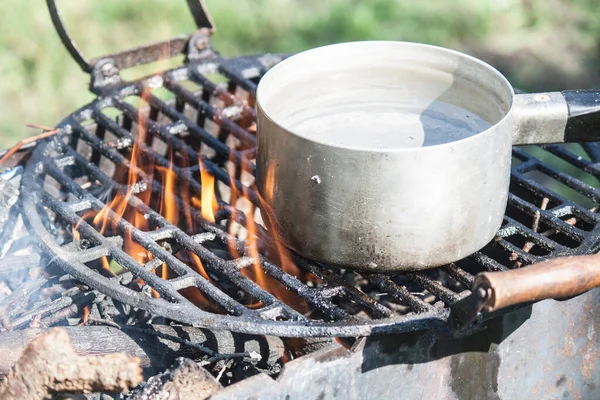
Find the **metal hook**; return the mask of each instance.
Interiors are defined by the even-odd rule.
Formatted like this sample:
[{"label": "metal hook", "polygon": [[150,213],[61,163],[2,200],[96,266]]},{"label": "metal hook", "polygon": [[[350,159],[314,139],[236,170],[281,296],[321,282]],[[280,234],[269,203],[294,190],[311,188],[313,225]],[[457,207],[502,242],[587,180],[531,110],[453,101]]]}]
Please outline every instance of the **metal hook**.
[{"label": "metal hook", "polygon": [[[96,62],[105,59],[113,57],[113,55],[109,55],[95,59],[90,61],[85,57],[69,34],[62,20],[55,0],[46,0],[50,15],[55,28],[64,46],[73,58],[84,72],[91,73]],[[198,28],[206,30],[211,33],[215,30],[214,24],[203,1],[204,0],[186,0],[189,9]],[[159,60],[162,55],[159,51],[157,57],[143,57],[130,62],[124,61],[116,65],[120,69]],[[168,48],[174,40],[172,40],[143,47],[137,50],[148,48],[158,48],[162,45]]]},{"label": "metal hook", "polygon": [[63,44],[74,59],[84,72],[90,73],[92,71],[92,67],[71,38],[66,29],[56,5],[55,0],[47,0],[47,4],[52,21],[59,36]]}]

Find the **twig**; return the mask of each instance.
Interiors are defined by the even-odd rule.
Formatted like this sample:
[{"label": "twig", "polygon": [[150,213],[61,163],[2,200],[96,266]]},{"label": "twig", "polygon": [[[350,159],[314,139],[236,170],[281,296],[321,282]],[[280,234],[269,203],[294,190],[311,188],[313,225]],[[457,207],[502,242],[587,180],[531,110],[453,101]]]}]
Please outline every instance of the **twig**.
[{"label": "twig", "polygon": [[[536,210],[532,224],[532,228],[533,232],[538,232],[541,215],[540,211]],[[535,243],[531,241],[527,241],[523,246],[523,252],[529,253],[535,245]],[[549,202],[548,198],[544,197],[541,204],[540,209],[542,210],[546,210]],[[513,268],[520,268],[523,264],[519,261],[515,261]]]},{"label": "twig", "polygon": [[55,328],[40,336],[30,343],[23,353],[20,359],[0,385],[0,398],[7,400],[20,399],[47,399],[60,392],[75,393],[88,393],[100,391],[119,391],[124,392],[141,382],[142,378],[141,359],[137,357],[129,357],[120,353],[116,353],[103,356],[78,356],[72,346],[70,337],[65,329]]},{"label": "twig", "polygon": [[224,364],[218,374],[216,378],[216,381],[220,381],[227,367],[227,363],[224,363]]},{"label": "twig", "polygon": [[20,141],[6,152],[6,153],[0,160],[0,166],[9,158],[14,154],[23,146],[36,141],[55,135],[61,131],[57,127],[56,129],[34,124],[28,124],[25,126],[29,127],[44,130],[45,132],[39,135],[27,138]]},{"label": "twig", "polygon": [[0,323],[4,329],[11,329],[12,325],[10,321],[11,315],[17,312],[21,308],[26,307],[32,294],[35,294],[39,288],[43,286],[47,281],[45,278],[41,277],[36,280],[25,282],[3,300],[0,306]]},{"label": "twig", "polygon": [[[539,234],[546,237],[550,237],[560,232],[556,228],[551,228]],[[539,225],[540,215],[539,211],[536,211],[536,215],[532,225],[532,229],[537,232]],[[529,252],[536,245],[532,242],[528,240],[523,247],[523,251]],[[575,216],[563,221],[569,225],[574,226],[577,224],[578,220]],[[548,202],[548,198],[543,198],[541,209],[544,210],[546,209]],[[600,207],[592,207],[589,211],[595,214],[600,208]],[[521,262],[516,261],[513,268],[517,268],[521,267]]]},{"label": "twig", "polygon": [[113,321],[105,319],[101,319],[95,318],[90,317],[89,319],[88,317],[88,324],[91,323],[95,323],[97,324],[110,326],[119,329],[121,329],[121,326],[117,323]]},{"label": "twig", "polygon": [[[558,233],[558,229],[549,229],[549,230],[542,232],[541,235],[548,237]],[[572,217],[564,221],[566,223],[572,226],[576,225],[578,221],[576,217]],[[590,212],[594,213],[598,211],[598,207],[590,208]]]},{"label": "twig", "polygon": [[226,360],[240,359],[249,358],[256,361],[262,360],[260,354],[253,352],[242,352],[244,353],[221,354],[216,355],[206,360],[201,363],[202,365],[206,365],[214,363],[219,361]]}]

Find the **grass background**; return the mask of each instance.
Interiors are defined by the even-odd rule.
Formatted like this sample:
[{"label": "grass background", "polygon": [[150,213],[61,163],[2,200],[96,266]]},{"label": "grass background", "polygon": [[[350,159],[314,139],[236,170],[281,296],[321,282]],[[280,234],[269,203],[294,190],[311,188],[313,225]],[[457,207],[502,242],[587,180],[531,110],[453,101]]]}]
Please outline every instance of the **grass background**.
[{"label": "grass background", "polygon": [[[212,40],[216,49],[228,56],[268,52],[293,52],[333,42],[373,39],[407,40],[448,46],[481,57],[504,72],[514,85],[525,90],[549,90],[600,87],[600,12],[595,0],[430,0],[426,1],[388,0],[205,0],[218,28]],[[55,33],[43,0],[3,0],[0,20],[0,148],[9,146],[18,140],[37,132],[24,127],[27,122],[53,126],[70,112],[93,98],[87,90],[89,79],[70,58]],[[80,47],[89,58],[129,47],[194,31],[194,26],[183,0],[58,0],[69,28]]]}]

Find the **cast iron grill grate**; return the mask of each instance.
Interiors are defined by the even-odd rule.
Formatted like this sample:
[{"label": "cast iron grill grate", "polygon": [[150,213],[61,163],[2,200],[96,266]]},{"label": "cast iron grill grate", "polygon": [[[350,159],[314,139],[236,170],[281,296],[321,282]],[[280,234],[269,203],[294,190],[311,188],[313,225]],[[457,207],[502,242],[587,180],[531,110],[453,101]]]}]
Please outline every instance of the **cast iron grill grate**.
[{"label": "cast iron grill grate", "polygon": [[[515,148],[508,213],[495,241],[468,258],[442,268],[429,271],[390,275],[364,274],[322,266],[290,253],[291,261],[282,256],[276,240],[254,218],[259,201],[253,185],[255,147],[253,98],[259,78],[282,57],[272,55],[226,59],[214,55],[132,83],[107,86],[96,100],[71,115],[60,124],[61,134],[38,145],[28,163],[22,180],[23,214],[49,260],[79,281],[123,303],[146,310],[155,315],[190,324],[256,334],[284,336],[356,336],[446,327],[450,305],[466,295],[477,272],[506,270],[550,258],[596,252],[600,237],[599,215],[595,211],[600,199],[600,147],[596,144]],[[218,203],[214,224],[190,198],[203,194],[203,173],[215,178],[213,187]],[[169,197],[187,220],[175,225],[164,214],[167,171],[173,171],[177,189]],[[90,220],[115,199],[120,197],[124,209],[107,212],[110,227],[104,231]],[[88,250],[70,251],[60,246],[72,239],[88,242]],[[106,262],[122,271],[114,277],[101,265]],[[136,258],[132,245],[145,257]],[[113,240],[110,236],[121,236],[127,240]]]}]

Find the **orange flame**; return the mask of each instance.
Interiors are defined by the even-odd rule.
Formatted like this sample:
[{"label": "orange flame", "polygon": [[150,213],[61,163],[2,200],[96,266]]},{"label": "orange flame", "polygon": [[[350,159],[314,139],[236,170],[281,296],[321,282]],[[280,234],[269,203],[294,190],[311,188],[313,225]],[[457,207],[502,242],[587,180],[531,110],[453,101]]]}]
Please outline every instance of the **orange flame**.
[{"label": "orange flame", "polygon": [[[152,176],[154,166],[152,161],[145,162],[140,146],[140,144],[146,142],[147,134],[147,128],[145,120],[140,117],[138,124],[138,136],[134,142],[130,160],[128,165],[129,169],[127,177],[127,191],[124,195],[120,193],[116,194],[111,202],[104,207],[95,217],[93,221],[94,225],[101,225],[100,233],[104,234],[110,221],[110,210],[116,214],[116,220],[111,224],[113,229],[116,229],[116,221],[122,218],[131,221],[136,228],[143,230],[147,230],[149,225],[147,219],[129,206],[129,202],[134,193],[137,184],[145,183],[148,186],[136,196],[147,205],[150,203],[151,194]],[[130,232],[126,231],[124,237],[124,250],[139,263],[145,263],[152,259],[151,255],[145,248],[135,241],[134,241]],[[142,98],[148,95],[145,90],[142,94]],[[144,183],[140,178],[140,174],[145,179]]]},{"label": "orange flame", "polygon": [[111,274],[111,275],[115,276],[110,267],[110,264],[107,257],[105,256],[104,255],[101,259],[101,264],[103,269]]},{"label": "orange flame", "polygon": [[160,214],[172,224],[177,225],[179,221],[179,208],[177,203],[174,198],[175,193],[176,175],[173,169],[173,152],[171,149],[170,154],[170,163],[169,168],[160,167],[156,167],[161,173],[163,177],[163,188],[162,197],[159,210]]},{"label": "orange flame", "polygon": [[[199,204],[191,197],[189,187],[186,183],[186,179],[179,185],[177,175],[174,170],[174,155],[172,149],[170,152],[170,163],[169,168],[156,167],[162,176],[163,190],[159,209],[160,214],[172,224],[178,227],[182,221],[189,230],[196,231],[196,227],[192,218],[191,213],[190,203]],[[189,288],[181,291],[186,297],[199,306],[206,309],[212,307],[209,301],[197,288]],[[181,251],[178,257],[191,260],[192,267],[202,276],[209,281],[210,279],[199,257],[194,253],[190,251]],[[168,279],[171,275],[167,265],[163,263],[160,273],[162,279]],[[178,190],[182,205],[181,209],[176,200],[176,195]],[[187,157],[183,156],[181,161],[185,168],[188,164]],[[183,213],[183,221],[181,219]]]},{"label": "orange flame", "polygon": [[79,323],[78,326],[81,326],[87,323],[89,319],[90,312],[90,308],[89,306],[85,306],[83,310],[82,322]]},{"label": "orange flame", "polygon": [[[183,179],[183,182],[179,185],[178,185],[181,197],[183,201],[183,214],[185,221],[186,225],[192,232],[196,232],[197,230],[195,221],[192,217],[191,211],[191,207],[193,198],[190,192],[190,185],[188,179]],[[190,164],[187,155],[183,155],[181,162],[183,168],[188,168]]]},{"label": "orange flame", "polygon": [[81,223],[95,216],[98,213],[94,210],[88,210],[82,215],[80,220],[79,220],[75,226],[73,226],[72,231],[73,241],[79,241],[81,237],[79,231],[79,227]]},{"label": "orange flame", "polygon": [[[261,287],[266,290],[285,303],[304,313],[309,309],[306,302],[294,293],[286,289],[280,282],[266,274],[261,265],[258,237],[258,224],[256,220],[256,207],[252,204],[246,212],[246,224],[247,236],[245,242],[247,249],[248,255],[253,261],[252,267],[241,269],[242,274],[251,279]],[[275,229],[269,229],[275,242],[276,253],[274,262],[278,263],[286,273],[299,277],[301,273],[294,263],[288,250],[279,239]],[[240,194],[235,185],[235,163],[229,162],[228,169],[230,179],[232,214],[232,220],[236,217],[236,207]],[[274,170],[269,166],[267,177],[266,193],[271,199],[274,188]],[[270,228],[269,218],[265,218],[264,211],[268,214],[270,210],[264,201],[259,198],[261,205],[261,216]],[[231,240],[228,246],[232,256],[239,257],[235,241]],[[248,186],[242,184],[242,195],[250,199]],[[246,307],[253,308],[263,305],[259,302]],[[234,235],[232,223],[229,230],[230,234]]]},{"label": "orange flame", "polygon": [[[202,309],[216,311],[215,307],[204,295],[199,289],[192,287],[181,290],[181,293],[187,298]],[[200,259],[195,253],[191,252],[187,252],[187,254],[191,259],[192,264],[197,272],[201,274],[205,279],[210,280],[209,276],[206,272]]]},{"label": "orange flame", "polygon": [[[134,141],[129,162],[124,165],[128,168],[126,181],[127,187],[126,193],[116,193],[112,201],[96,214],[93,220],[93,224],[100,227],[100,233],[104,235],[108,228],[117,231],[118,220],[124,219],[131,222],[133,226],[141,230],[148,230],[149,226],[148,220],[128,204],[134,194],[146,205],[150,204],[152,190],[152,177],[154,170],[153,160],[145,160],[140,145],[147,143],[148,137],[147,123],[140,112],[138,123],[137,137]],[[125,231],[123,235],[124,239],[123,250],[140,264],[145,264],[153,258],[151,253],[134,240],[130,231]],[[110,266],[107,258],[102,257],[102,267],[110,272]],[[150,91],[145,88],[140,97],[143,101],[150,96]],[[143,183],[147,186],[136,194],[136,187]],[[151,295],[158,298],[158,293],[151,289]],[[110,217],[112,211],[116,217],[113,221]],[[144,286],[144,282],[140,280],[140,284]]]},{"label": "orange flame", "polygon": [[284,271],[293,276],[300,277],[304,274],[302,272],[295,264],[289,250],[283,243],[279,235],[279,231],[277,225],[273,210],[269,205],[272,201],[275,188],[275,171],[272,164],[269,164],[264,185],[264,192],[266,200],[258,194],[261,209],[263,218],[272,236],[277,252],[278,263]]},{"label": "orange flame", "polygon": [[[140,111],[137,135],[128,160],[116,173],[123,172],[117,182],[127,185],[127,192],[115,194],[112,200],[100,211],[92,215],[86,215],[82,218],[93,218],[93,223],[103,235],[107,231],[119,232],[118,221],[124,219],[138,229],[146,231],[150,229],[149,220],[129,205],[134,195],[148,206],[154,207],[166,220],[190,234],[199,232],[192,215],[191,206],[198,210],[203,219],[216,224],[216,213],[219,209],[215,176],[198,155],[200,183],[200,193],[192,194],[190,185],[177,175],[175,164],[185,171],[191,165],[185,153],[178,153],[169,147],[169,163],[168,167],[155,165],[151,157],[144,157],[142,145],[152,145],[146,120]],[[274,240],[273,253],[269,259],[280,266],[286,273],[301,278],[306,277],[295,264],[289,251],[280,239],[272,210],[268,206],[274,195],[275,169],[271,164],[267,171],[263,194],[266,199],[259,198],[260,210],[250,203],[239,209],[246,213],[245,253],[254,261],[251,266],[241,269],[241,273],[284,302],[302,312],[309,310],[305,301],[287,289],[278,281],[264,272],[259,247],[260,214]],[[142,265],[153,259],[151,253],[133,239],[132,234],[125,230],[123,250]],[[239,199],[249,198],[248,185],[252,182],[243,182],[241,192],[234,185],[235,173],[230,171],[232,220],[238,218],[236,204]],[[192,267],[207,280],[211,280],[199,256],[192,252],[184,249],[174,255]],[[197,305],[205,309],[216,309],[215,305],[197,288],[182,289],[181,293]],[[156,174],[161,176],[162,184],[162,194],[152,198],[152,181]],[[154,273],[166,280],[172,278],[174,274],[164,262]],[[255,131],[251,112],[237,123],[251,131]],[[151,89],[146,86],[140,95],[141,102],[150,104]],[[232,241],[228,246],[232,256],[238,258],[241,254],[236,242]],[[109,259],[104,256],[101,260],[102,268],[110,271]],[[236,224],[228,223],[228,232],[234,236]],[[73,228],[74,241],[79,239],[77,226]],[[247,307],[260,307],[263,303],[257,302]],[[152,297],[160,297],[158,293],[151,288]],[[147,186],[142,190],[135,190],[142,184]],[[164,48],[166,60],[169,48]],[[137,279],[139,285],[144,285],[143,280]]]},{"label": "orange flame", "polygon": [[[83,214],[78,222],[72,229],[73,241],[79,241],[81,237],[79,231],[79,227],[81,223],[87,220],[96,216],[97,212],[94,210],[88,210]],[[109,263],[108,258],[104,255],[101,259],[101,267],[112,275],[115,276],[111,269]]]},{"label": "orange flame", "polygon": [[[260,265],[260,255],[258,247],[257,234],[257,229],[255,220],[254,207],[248,213],[246,227],[248,231],[248,235],[246,240],[249,250],[249,254],[253,261],[252,271],[248,271],[246,268],[241,270],[241,273],[252,279],[262,288],[268,288],[268,284],[266,280],[266,275]],[[259,303],[248,307],[258,307],[263,304]]]},{"label": "orange flame", "polygon": [[[228,173],[230,180],[230,194],[231,216],[230,215],[231,221],[235,221],[238,217],[237,203],[239,198],[238,194],[233,177],[233,172],[230,167]],[[234,230],[235,225],[230,222],[228,228],[228,234],[234,239],[228,240],[227,246],[232,257],[237,258],[242,257],[238,250],[235,239],[236,233]]]},{"label": "orange flame", "polygon": [[[142,150],[143,145],[151,146],[153,139],[148,131],[147,118],[154,118],[152,113],[146,118],[144,111],[140,110],[137,125],[137,134],[127,161],[117,167],[113,179],[120,184],[127,185],[127,191],[116,193],[100,212],[92,211],[83,215],[81,220],[73,229],[73,240],[80,240],[78,228],[82,220],[91,219],[94,226],[103,234],[109,232],[117,234],[121,231],[117,225],[120,220],[129,221],[135,228],[145,231],[150,229],[149,220],[129,204],[135,196],[146,205],[158,210],[166,220],[191,234],[198,231],[191,212],[191,206],[197,207],[204,219],[214,223],[218,205],[215,190],[215,178],[209,172],[203,162],[199,158],[201,191],[197,196],[192,196],[190,185],[186,179],[179,180],[174,165],[180,165],[184,170],[189,167],[190,163],[185,153],[181,154],[175,152],[173,148],[169,148],[169,167],[155,165],[152,158],[146,156]],[[152,254],[133,239],[131,232],[125,231],[123,235],[123,250],[142,265],[153,259]],[[192,266],[204,279],[211,280],[200,258],[191,251],[183,250],[174,255]],[[216,307],[196,287],[182,290],[182,294],[201,307],[207,309]],[[162,178],[162,194],[155,199],[152,195],[152,182],[155,172]],[[140,104],[138,108],[151,103],[151,87],[145,86],[140,96]],[[166,280],[172,277],[173,273],[164,262],[154,273]],[[101,267],[110,272],[110,263],[106,256],[101,259]],[[162,49],[165,62],[170,52],[168,46]],[[150,292],[153,297],[161,297],[156,291],[151,288]],[[138,277],[135,281],[141,286],[146,283]],[[142,190],[135,190],[143,185],[147,186]],[[181,203],[177,202],[177,197],[181,198]]]},{"label": "orange flame", "polygon": [[198,209],[200,209],[202,217],[208,221],[214,223],[216,220],[215,213],[218,209],[218,205],[215,190],[215,180],[214,176],[210,174],[200,156],[198,160],[200,169],[201,189],[200,198],[192,198],[192,204]]}]

